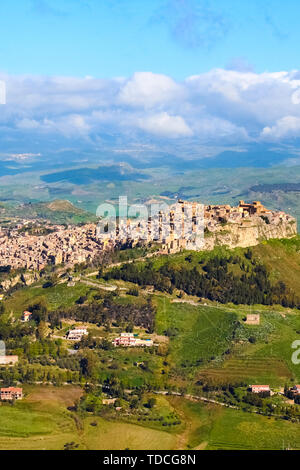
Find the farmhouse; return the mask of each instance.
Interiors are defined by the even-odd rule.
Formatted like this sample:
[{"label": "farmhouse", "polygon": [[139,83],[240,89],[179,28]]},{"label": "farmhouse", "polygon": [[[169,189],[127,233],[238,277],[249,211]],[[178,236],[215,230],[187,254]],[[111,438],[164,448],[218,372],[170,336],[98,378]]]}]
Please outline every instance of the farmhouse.
[{"label": "farmhouse", "polygon": [[270,393],[271,392],[270,387],[269,385],[251,385],[250,388],[252,393],[261,393],[266,392]]},{"label": "farmhouse", "polygon": [[127,347],[134,346],[136,341],[136,339],[133,333],[121,333],[120,337],[115,338],[115,339],[113,342],[114,346],[122,346]]},{"label": "farmhouse", "polygon": [[17,363],[18,361],[18,356],[1,356],[0,354],[0,365],[13,365]]},{"label": "farmhouse", "polygon": [[81,340],[83,336],[88,335],[88,332],[86,328],[75,328],[75,329],[68,332],[67,339],[73,341],[81,341]]},{"label": "farmhouse", "polygon": [[121,333],[120,337],[115,338],[113,342],[114,346],[132,347],[136,347],[153,346],[153,341],[150,339],[145,339],[143,340],[138,338],[132,333]]},{"label": "farmhouse", "polygon": [[247,314],[246,324],[251,325],[259,325],[260,323],[260,315],[258,314],[249,314],[248,316]]},{"label": "farmhouse", "polygon": [[22,388],[10,387],[8,388],[1,388],[0,391],[0,399],[3,400],[12,400],[14,399],[19,400],[23,398],[23,390]]},{"label": "farmhouse", "polygon": [[26,322],[30,321],[30,320],[32,313],[28,311],[24,311],[21,319],[22,322]]},{"label": "farmhouse", "polygon": [[295,385],[295,386],[291,388],[291,392],[295,395],[300,395],[300,385]]}]

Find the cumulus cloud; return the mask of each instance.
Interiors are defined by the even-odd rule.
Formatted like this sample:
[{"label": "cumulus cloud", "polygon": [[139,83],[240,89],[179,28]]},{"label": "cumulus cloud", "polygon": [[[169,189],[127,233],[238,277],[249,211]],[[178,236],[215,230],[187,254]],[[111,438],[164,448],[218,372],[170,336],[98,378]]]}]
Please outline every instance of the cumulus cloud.
[{"label": "cumulus cloud", "polygon": [[182,139],[185,143],[190,139],[194,144],[229,145],[268,140],[273,142],[292,140],[299,137],[300,123],[300,72],[296,71],[258,74],[250,70],[231,70],[215,69],[205,73],[189,77],[179,83],[168,76],[146,72],[137,72],[131,77],[106,80],[89,77],[82,78],[35,76],[11,76],[0,73],[0,79],[6,82],[7,104],[0,107],[0,136],[17,141],[20,134],[31,140],[40,135],[49,136],[54,142],[58,136],[93,141],[98,144],[102,134],[113,136],[134,136],[142,143],[148,143],[152,140],[166,141],[174,139]]},{"label": "cumulus cloud", "polygon": [[154,134],[167,137],[183,137],[190,136],[194,133],[192,131],[181,116],[171,116],[165,112],[160,113],[152,115],[142,119],[139,119],[139,127],[142,129]]},{"label": "cumulus cloud", "polygon": [[273,126],[269,127],[265,127],[262,132],[262,137],[268,140],[280,140],[290,138],[300,138],[300,117],[292,116],[285,116],[277,121]]},{"label": "cumulus cloud", "polygon": [[158,104],[162,104],[174,99],[178,99],[178,95],[181,91],[180,86],[173,81],[170,77],[160,74],[156,74],[149,72],[140,72],[134,74],[132,78],[128,80],[120,90],[119,98],[122,103],[132,106],[139,106],[150,107]]}]

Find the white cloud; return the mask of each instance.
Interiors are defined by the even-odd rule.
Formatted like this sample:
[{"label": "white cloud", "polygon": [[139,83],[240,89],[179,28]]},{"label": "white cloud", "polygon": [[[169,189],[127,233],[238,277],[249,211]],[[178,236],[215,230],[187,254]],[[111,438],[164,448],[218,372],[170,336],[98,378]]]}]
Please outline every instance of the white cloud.
[{"label": "white cloud", "polygon": [[172,79],[167,76],[159,74],[154,74],[150,72],[140,72],[134,74],[132,78],[127,81],[125,85],[121,88],[119,96],[121,103],[132,106],[141,106],[150,107],[156,105],[160,105],[174,99],[178,98],[178,94],[180,94],[180,87]]},{"label": "white cloud", "polygon": [[290,138],[300,138],[300,117],[292,116],[286,116],[279,120],[271,127],[265,127],[262,132],[262,137],[268,140],[278,140]]},{"label": "white cloud", "polygon": [[190,136],[194,133],[192,131],[181,116],[171,116],[165,112],[160,113],[152,115],[142,119],[139,119],[138,123],[140,128],[149,132],[160,136],[171,137],[185,137]]},{"label": "white cloud", "polygon": [[238,141],[245,141],[250,140],[246,130],[242,127],[237,126],[230,122],[223,119],[212,117],[207,118],[201,119],[195,123],[193,128],[196,135],[203,140],[212,140],[216,138],[217,135],[219,139],[225,140],[228,138],[234,138]]},{"label": "white cloud", "polygon": [[35,76],[11,76],[0,73],[0,79],[6,82],[7,104],[0,107],[0,135],[9,136],[9,130],[17,141],[19,133],[31,139],[39,134],[53,136],[62,136],[72,139],[93,139],[98,144],[102,134],[117,135],[138,136],[141,143],[149,143],[150,139],[166,139],[190,138],[195,143],[204,141],[208,144],[217,145],[224,144],[237,144],[262,140],[275,141],[294,139],[299,136],[300,105],[300,72],[296,71],[258,74],[252,71],[215,69],[206,73],[189,77],[180,83],[165,75],[148,72],[137,72],[130,78],[118,78],[106,80],[89,77],[82,78]]}]

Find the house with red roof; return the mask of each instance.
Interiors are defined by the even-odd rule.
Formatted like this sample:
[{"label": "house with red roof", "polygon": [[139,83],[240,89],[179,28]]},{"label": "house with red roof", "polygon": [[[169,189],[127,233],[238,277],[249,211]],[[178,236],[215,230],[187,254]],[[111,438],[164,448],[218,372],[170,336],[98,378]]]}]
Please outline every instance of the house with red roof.
[{"label": "house with red roof", "polygon": [[3,400],[19,400],[23,398],[23,389],[21,388],[13,387],[10,387],[6,388],[1,388],[0,391],[0,399]]},{"label": "house with red roof", "polygon": [[32,313],[28,311],[24,311],[21,319],[22,322],[26,322],[30,321],[30,319],[32,315]]},{"label": "house with red roof", "polygon": [[250,388],[252,393],[265,393],[265,392],[269,393],[271,392],[270,387],[269,385],[251,385]]}]

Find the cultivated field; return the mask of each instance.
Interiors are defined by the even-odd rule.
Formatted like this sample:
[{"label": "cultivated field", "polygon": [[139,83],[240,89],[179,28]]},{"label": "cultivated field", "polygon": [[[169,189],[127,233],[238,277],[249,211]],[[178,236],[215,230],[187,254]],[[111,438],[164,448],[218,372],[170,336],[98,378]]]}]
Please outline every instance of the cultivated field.
[{"label": "cultivated field", "polygon": [[153,429],[151,423],[133,424],[117,420],[109,421],[99,417],[91,416],[82,417],[67,409],[79,398],[82,392],[79,388],[70,386],[60,388],[31,386],[26,389],[27,395],[24,401],[14,405],[0,406],[1,431],[0,436],[0,450],[9,449],[62,450],[67,443],[73,443],[78,449],[105,450],[144,449],[148,450],[181,449],[287,449],[300,449],[300,434],[299,425],[284,421],[221,407],[217,405],[207,405],[196,402],[192,402],[180,397],[166,397],[163,406],[176,412],[183,424],[172,432]]}]

